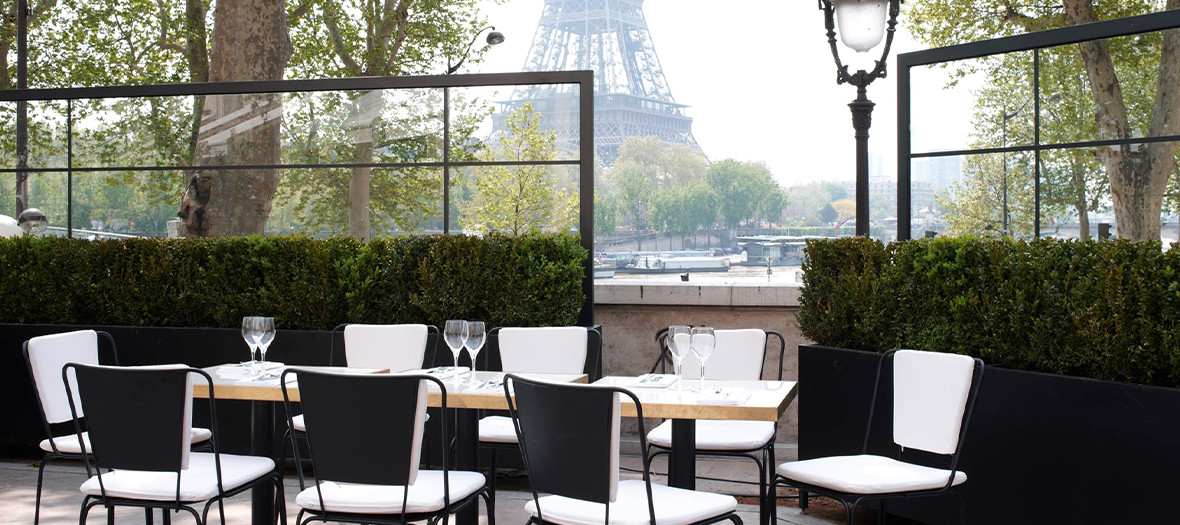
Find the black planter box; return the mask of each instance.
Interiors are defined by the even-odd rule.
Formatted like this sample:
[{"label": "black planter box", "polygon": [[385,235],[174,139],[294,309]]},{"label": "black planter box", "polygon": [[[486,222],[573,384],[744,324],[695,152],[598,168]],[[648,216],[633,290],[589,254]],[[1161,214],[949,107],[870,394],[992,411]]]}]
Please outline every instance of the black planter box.
[{"label": "black planter box", "polygon": [[[1041,524],[1056,523],[1087,524],[1174,522],[1175,472],[1180,471],[1180,390],[987,367],[958,468],[969,475],[961,490],[966,499],[969,523]],[[805,459],[831,455],[860,454],[879,354],[801,344],[799,356],[799,457]],[[889,514],[930,524],[957,523],[957,514],[951,496],[889,501]],[[891,438],[891,381],[887,370],[880,389],[882,410],[874,418],[870,451],[887,451]]]}]

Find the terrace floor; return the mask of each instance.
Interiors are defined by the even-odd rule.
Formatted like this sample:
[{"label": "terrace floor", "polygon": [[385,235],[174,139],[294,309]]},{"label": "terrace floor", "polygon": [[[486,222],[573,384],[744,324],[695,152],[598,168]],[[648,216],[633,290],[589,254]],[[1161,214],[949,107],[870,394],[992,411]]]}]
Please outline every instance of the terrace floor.
[{"label": "terrace floor", "polygon": [[[41,521],[45,525],[77,523],[81,500],[78,487],[86,476],[81,464],[59,461],[50,464],[46,469]],[[0,459],[0,524],[15,523],[32,523],[37,472],[36,463],[30,460]],[[531,497],[524,480],[501,477],[497,498],[496,519],[498,523],[516,525],[526,523],[527,517],[523,507]],[[701,458],[698,462],[698,477],[754,481],[756,476],[752,462]],[[830,518],[843,515],[824,511],[823,504],[813,506],[812,514],[804,515],[794,506],[779,506],[777,523],[801,525],[826,525],[837,522]],[[714,481],[702,479],[698,483],[698,489],[732,494],[736,496],[756,496],[757,485]],[[226,523],[249,524],[250,499],[244,494],[226,501]],[[293,522],[298,510],[293,502],[299,488],[292,468],[285,484],[289,524]],[[753,498],[742,498],[738,513],[747,525],[758,524],[758,513]],[[144,523],[143,511],[139,509],[118,509],[115,520],[120,524]],[[634,479],[640,476],[630,470],[641,466],[640,458],[630,456],[622,459],[623,478]],[[105,512],[97,509],[91,512],[87,523],[105,524]],[[653,472],[666,472],[664,460],[658,457],[653,464]],[[192,518],[179,514],[173,522],[179,524],[192,523]],[[664,476],[653,476],[653,482],[664,483]],[[486,512],[481,501],[480,514]]]}]

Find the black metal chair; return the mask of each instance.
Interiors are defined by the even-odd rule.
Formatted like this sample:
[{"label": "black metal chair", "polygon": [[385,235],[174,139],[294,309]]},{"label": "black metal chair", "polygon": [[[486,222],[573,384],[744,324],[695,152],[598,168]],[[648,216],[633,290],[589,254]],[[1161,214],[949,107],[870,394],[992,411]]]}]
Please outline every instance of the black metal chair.
[{"label": "black metal chair", "polygon": [[[966,482],[966,474],[956,469],[984,370],[983,360],[961,355],[909,350],[894,350],[881,355],[863,448],[859,455],[825,457],[785,463],[778,467],[772,489],[783,483],[798,488],[801,492],[814,493],[837,499],[845,508],[847,524],[851,525],[856,508],[864,501],[877,501],[879,521],[884,523],[886,499],[953,495],[957,501],[961,523],[966,523],[965,501],[954,487]],[[877,392],[885,364],[891,357],[893,361],[893,450],[891,455],[872,455],[869,450],[873,414],[877,407]],[[903,459],[903,453],[915,450],[925,453],[921,462],[914,453]],[[800,507],[806,510],[806,495],[802,495]]]},{"label": "black metal chair", "polygon": [[[46,453],[38,468],[34,524],[39,523],[39,507],[42,493],[44,468],[50,461],[60,459],[83,460],[82,451],[76,434],[71,433],[59,434],[54,431],[54,425],[60,426],[71,421],[73,416],[67,401],[66,387],[61,378],[61,369],[70,362],[100,365],[99,336],[107,341],[111,349],[110,362],[118,366],[117,350],[113,337],[105,331],[81,330],[70,332],[34,337],[23,343],[22,352],[38,401],[38,406],[47,438],[39,443],[39,447]],[[212,434],[209,429],[192,428],[191,442],[196,450],[211,450],[210,438]],[[82,432],[83,442],[89,446],[88,433]],[[85,418],[80,409],[79,415]]]},{"label": "black metal chair", "polygon": [[[735,513],[737,500],[730,496],[651,484],[644,435],[642,405],[632,393],[620,388],[570,384],[555,384],[530,380],[509,374],[505,379],[504,390],[528,475],[533,498],[526,506],[532,524],[582,525],[588,523],[642,523],[668,525],[705,524],[728,520],[739,525],[743,522]],[[620,400],[628,397],[635,407],[644,459],[643,480],[619,481]]]},{"label": "black metal chair", "polygon": [[[310,521],[394,524],[425,520],[432,524],[484,498],[490,525],[494,525],[494,508],[484,476],[478,472],[450,471],[447,465],[447,447],[443,446],[444,464],[442,470],[420,470],[428,391],[431,384],[438,386],[442,410],[446,409],[446,390],[441,380],[423,375],[364,375],[295,369],[282,373],[284,402],[289,419],[293,417],[289,378],[294,375],[298,383],[300,401],[306,421],[308,449],[317,480],[314,487],[303,489],[296,498],[296,504],[301,507],[296,522],[301,525]],[[446,418],[440,418],[445,442]]]},{"label": "black metal chair", "polygon": [[[767,525],[774,509],[774,496],[768,490],[770,479],[767,470],[775,464],[774,446],[778,422],[721,420],[697,420],[696,425],[696,454],[703,455],[749,458],[757,465],[759,478],[760,523]],[[732,380],[762,380],[768,339],[771,335],[778,339],[777,380],[781,381],[786,341],[778,331],[755,329],[716,329],[716,347],[710,359],[714,364],[708,367],[707,379]],[[648,442],[657,450],[649,455],[652,459],[662,454],[670,454],[672,445],[672,424],[670,420],[662,423],[648,434]],[[689,353],[682,367],[685,377],[700,376],[699,366]],[[669,352],[665,328],[657,336],[664,356]],[[688,344],[686,336],[681,344]]]},{"label": "black metal chair", "polygon": [[[212,379],[203,371],[182,365],[168,365],[145,367],[113,367],[70,363],[63,368],[61,374],[78,434],[79,447],[83,448],[88,479],[79,489],[84,495],[79,524],[85,524],[89,511],[98,504],[107,508],[110,522],[116,506],[142,507],[150,514],[151,509],[163,509],[165,524],[170,522],[168,511],[187,511],[201,524],[207,523],[209,510],[216,502],[224,524],[224,499],[266,483],[272,483],[276,491],[275,508],[281,523],[286,524],[281,472],[271,458],[222,454],[217,451],[216,402],[209,402],[213,451],[209,453],[190,453],[193,377],[198,376],[208,383],[211,400],[216,399]],[[85,409],[91,442],[87,445],[81,437],[80,409]],[[195,509],[202,501],[203,511]]]},{"label": "black metal chair", "polygon": [[[602,351],[602,336],[596,328],[574,327],[499,327],[490,331],[489,338],[495,340],[496,356],[490,350],[480,355],[486,371],[493,359],[499,358],[501,371],[520,373],[561,373],[576,374],[587,373],[591,382],[601,377]],[[490,451],[491,459],[490,466],[491,490],[494,498],[496,487],[497,456],[502,450],[518,454],[517,438],[510,417],[502,415],[490,415],[479,419],[479,443],[481,448]]]},{"label": "black metal chair", "polygon": [[[437,327],[419,324],[401,324],[385,325],[344,323],[337,326],[333,329],[329,351],[329,366],[335,366],[336,356],[335,344],[338,332],[342,335],[344,342],[344,366],[362,368],[384,368],[394,372],[423,368],[434,362],[439,340]],[[293,417],[282,441],[294,449],[297,445],[296,438],[304,438],[305,426],[302,414]],[[305,488],[304,474],[301,462],[296,461],[297,477],[301,490]],[[434,337],[434,346],[429,344],[432,333]]]}]

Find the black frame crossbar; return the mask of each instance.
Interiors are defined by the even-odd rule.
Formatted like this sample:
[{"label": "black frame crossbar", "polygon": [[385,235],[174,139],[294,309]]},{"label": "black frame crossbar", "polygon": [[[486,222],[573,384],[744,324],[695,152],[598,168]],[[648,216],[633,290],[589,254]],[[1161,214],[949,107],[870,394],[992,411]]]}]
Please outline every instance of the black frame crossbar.
[{"label": "black frame crossbar", "polygon": [[[897,55],[898,99],[898,135],[897,240],[912,239],[911,166],[913,159],[922,158],[1021,152],[1033,152],[1035,156],[1034,236],[1040,237],[1041,212],[1040,206],[1041,152],[1049,150],[1180,141],[1180,135],[1087,141],[1045,145],[1040,142],[1041,104],[1039,60],[1040,50],[1086,42],[1180,28],[1180,10],[1166,10],[1161,12],[1000,38],[901,54]],[[1034,141],[1032,145],[915,153],[911,151],[911,68],[1026,51],[1033,51],[1033,99]]]},{"label": "black frame crossbar", "polygon": [[[592,71],[561,71],[481,74],[348,78],[334,79],[244,81],[153,85],[0,90],[0,102],[65,101],[67,105],[67,166],[60,168],[2,168],[0,173],[61,172],[67,173],[67,235],[72,237],[72,180],[74,172],[138,171],[176,171],[200,169],[204,166],[130,166],[74,167],[72,157],[72,104],[77,100],[283,93],[415,89],[443,89],[443,160],[427,162],[309,164],[226,165],[208,166],[207,169],[278,169],[364,167],[384,168],[441,167],[443,171],[443,234],[450,234],[450,169],[463,167],[509,165],[560,165],[577,166],[579,171],[579,225],[580,243],[587,253],[583,266],[582,289],[585,299],[577,324],[585,326],[593,326],[593,254],[594,150],[594,75]],[[452,161],[450,157],[450,89],[458,88],[531,85],[569,85],[578,87],[578,115],[579,151],[576,159],[535,161],[490,162]]]}]

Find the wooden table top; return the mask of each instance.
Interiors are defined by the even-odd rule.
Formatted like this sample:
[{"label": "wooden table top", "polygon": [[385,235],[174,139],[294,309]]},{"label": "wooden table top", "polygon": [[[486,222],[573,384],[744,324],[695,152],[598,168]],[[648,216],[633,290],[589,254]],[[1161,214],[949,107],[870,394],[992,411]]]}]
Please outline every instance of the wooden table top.
[{"label": "wooden table top", "polygon": [[[675,419],[693,419],[778,421],[797,394],[797,381],[731,381],[705,380],[705,386],[720,388],[737,395],[749,391],[749,398],[738,404],[711,404],[702,399],[703,395],[694,391],[697,387],[697,380],[687,380],[683,390],[674,390],[670,388],[649,388],[632,386],[636,378],[627,376],[607,376],[595,382],[595,385],[613,386],[625,389],[635,394],[642,404],[645,417]],[[624,416],[635,417],[634,405],[629,398],[623,397],[621,409]]]},{"label": "wooden table top", "polygon": [[[453,378],[439,379],[446,385],[448,408],[507,410],[507,404],[500,386],[479,387],[487,381],[503,379],[503,372],[476,371],[473,378],[468,374],[464,374],[459,383]],[[220,365],[203,369],[213,378],[216,398],[222,400],[239,400],[280,402],[284,399],[277,379],[267,382],[244,381],[220,377],[218,372],[221,368],[234,365]],[[516,375],[552,382],[586,383],[588,379],[585,374],[556,374],[525,373]],[[285,368],[365,374],[387,374],[389,369],[378,369],[314,366],[290,366]],[[209,398],[209,387],[200,381],[194,381],[194,398]],[[441,396],[436,386],[431,384],[429,390],[428,406],[436,407],[440,405]],[[293,388],[287,389],[292,401],[299,401],[298,387]],[[410,370],[399,373],[406,374],[424,374],[426,370]]]}]

